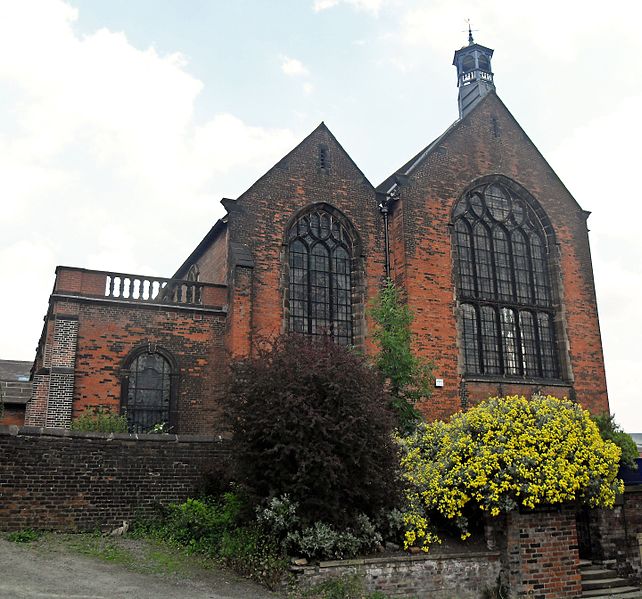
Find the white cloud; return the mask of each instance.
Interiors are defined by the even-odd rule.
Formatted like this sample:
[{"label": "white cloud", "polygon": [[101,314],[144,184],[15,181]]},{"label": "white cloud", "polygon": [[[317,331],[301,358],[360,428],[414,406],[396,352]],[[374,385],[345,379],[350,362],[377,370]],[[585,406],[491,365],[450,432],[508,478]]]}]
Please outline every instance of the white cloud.
[{"label": "white cloud", "polygon": [[340,4],[346,4],[351,6],[358,11],[367,12],[374,16],[378,15],[381,9],[388,0],[315,0],[313,6],[314,11],[318,12],[332,8]]},{"label": "white cloud", "polygon": [[281,56],[281,69],[283,73],[289,76],[297,77],[304,76],[308,76],[309,72],[308,68],[298,59],[292,58],[285,56]]},{"label": "white cloud", "polygon": [[315,0],[314,3],[313,8],[315,12],[319,12],[333,7],[339,4],[339,0]]},{"label": "white cloud", "polygon": [[56,263],[168,277],[222,212],[216,200],[244,191],[231,187],[233,173],[248,167],[255,179],[296,143],[297,137],[288,130],[251,126],[233,114],[216,114],[197,122],[193,106],[204,84],[189,73],[183,55],[176,53],[162,55],[154,49],[135,48],[124,34],[103,29],[81,37],[72,29],[79,12],[60,0],[22,0],[18,2],[0,2],[0,96],[3,101],[0,116],[0,224],[4,232],[0,244],[0,269],[13,288],[24,292],[0,294],[0,314],[26,314],[23,318],[7,319],[0,337],[0,357],[29,359],[37,342]]}]

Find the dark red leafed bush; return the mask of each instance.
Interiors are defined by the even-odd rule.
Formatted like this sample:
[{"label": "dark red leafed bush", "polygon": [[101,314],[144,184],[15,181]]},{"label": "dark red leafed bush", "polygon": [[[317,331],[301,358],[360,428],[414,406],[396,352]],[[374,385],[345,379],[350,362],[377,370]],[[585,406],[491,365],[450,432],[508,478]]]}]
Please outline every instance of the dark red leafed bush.
[{"label": "dark red leafed bush", "polygon": [[338,345],[326,338],[313,338],[289,334],[264,347],[256,357],[233,363],[229,392],[229,411],[234,433],[237,478],[257,500],[287,495],[298,504],[301,519],[310,523],[319,521],[346,526],[357,513],[370,515],[395,504],[398,496],[396,447],[391,437],[394,424],[380,376],[356,353]]}]

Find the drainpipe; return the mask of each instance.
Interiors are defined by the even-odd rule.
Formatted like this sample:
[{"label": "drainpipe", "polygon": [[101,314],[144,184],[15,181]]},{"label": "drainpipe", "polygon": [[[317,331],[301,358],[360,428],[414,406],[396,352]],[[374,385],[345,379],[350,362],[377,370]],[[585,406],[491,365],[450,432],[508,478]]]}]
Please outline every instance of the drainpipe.
[{"label": "drainpipe", "polygon": [[389,224],[389,220],[390,206],[392,202],[398,199],[399,184],[394,183],[387,192],[380,194],[383,196],[382,200],[379,204],[379,210],[383,217],[384,223],[384,241],[385,263],[385,268],[386,278],[390,279],[391,272],[390,255]]}]

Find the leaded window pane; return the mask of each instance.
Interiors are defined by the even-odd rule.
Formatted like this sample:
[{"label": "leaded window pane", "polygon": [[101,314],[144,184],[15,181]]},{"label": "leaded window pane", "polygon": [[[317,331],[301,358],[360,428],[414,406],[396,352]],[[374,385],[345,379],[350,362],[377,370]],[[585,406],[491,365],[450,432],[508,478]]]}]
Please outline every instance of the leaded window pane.
[{"label": "leaded window pane", "polygon": [[510,205],[507,193],[500,187],[496,185],[490,185],[486,190],[484,195],[486,203],[490,213],[495,220],[502,222],[506,220],[510,213]]},{"label": "leaded window pane", "polygon": [[350,236],[342,223],[326,211],[317,210],[302,217],[292,226],[288,235],[289,245],[289,330],[314,335],[331,335],[339,344],[352,344],[352,260],[350,252]]},{"label": "leaded window pane", "polygon": [[462,304],[460,315],[462,325],[464,369],[466,373],[493,374],[532,377],[555,378],[559,376],[558,360],[554,333],[551,285],[545,232],[537,213],[529,204],[501,185],[493,184],[477,188],[462,198],[454,208],[454,244],[456,257],[458,298]]},{"label": "leaded window pane", "polygon": [[130,366],[126,402],[124,406],[130,432],[144,433],[149,431],[156,425],[169,423],[171,381],[169,363],[159,353],[143,353],[136,358]]},{"label": "leaded window pane", "polygon": [[537,316],[539,337],[541,349],[542,366],[543,376],[553,378],[558,376],[558,372],[557,361],[555,351],[555,345],[554,328],[552,324],[552,316],[546,313],[539,313]]},{"label": "leaded window pane", "polygon": [[479,357],[478,334],[477,319],[475,308],[469,304],[463,304],[461,307],[462,325],[463,348],[465,359],[465,364],[468,372],[474,373],[479,372],[480,368]]},{"label": "leaded window pane", "polygon": [[530,267],[528,257],[528,247],[522,231],[518,230],[513,231],[512,240],[516,293],[516,302],[524,304],[530,304],[532,297],[530,279]]},{"label": "leaded window pane", "polygon": [[530,377],[536,376],[540,376],[540,372],[534,322],[531,312],[525,311],[520,311],[519,316],[519,322],[521,343],[522,363],[522,369],[524,374]]},{"label": "leaded window pane", "polygon": [[495,264],[495,269],[497,281],[497,292],[498,298],[502,301],[511,301],[513,298],[513,271],[511,266],[510,247],[506,232],[500,226],[496,226],[493,230],[493,240]]},{"label": "leaded window pane", "polygon": [[472,254],[472,245],[471,238],[468,227],[463,220],[459,220],[455,226],[455,237],[457,248],[460,282],[460,291],[463,297],[472,298],[476,296],[475,287],[474,264]]},{"label": "leaded window pane", "polygon": [[480,310],[481,320],[482,353],[483,359],[483,372],[487,374],[497,374],[501,373],[501,369],[500,350],[498,341],[497,320],[497,315],[495,310],[489,306],[482,306]]},{"label": "leaded window pane", "polygon": [[490,241],[487,229],[483,224],[479,223],[475,226],[473,234],[475,262],[475,268],[478,286],[478,297],[485,299],[492,299],[495,294],[492,269],[492,257]]},{"label": "leaded window pane", "polygon": [[549,284],[546,263],[546,258],[540,237],[533,233],[530,239],[532,263],[532,268],[534,284],[535,302],[539,305],[545,306],[550,304]]},{"label": "leaded window pane", "polygon": [[514,375],[520,374],[519,363],[518,347],[517,330],[514,311],[508,308],[502,308],[500,311],[502,347],[504,360],[504,373]]}]

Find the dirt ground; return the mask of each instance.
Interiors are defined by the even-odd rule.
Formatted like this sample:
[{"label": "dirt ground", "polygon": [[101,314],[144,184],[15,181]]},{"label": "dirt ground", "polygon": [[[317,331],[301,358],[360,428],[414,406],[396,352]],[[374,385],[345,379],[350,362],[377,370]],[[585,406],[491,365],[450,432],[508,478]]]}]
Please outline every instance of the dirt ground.
[{"label": "dirt ground", "polygon": [[130,539],[120,539],[116,541],[78,537],[74,539],[72,535],[48,535],[32,543],[15,543],[0,537],[0,599],[7,599],[242,599],[278,599],[282,595],[275,594],[226,570],[205,566],[190,558],[175,555]]}]

